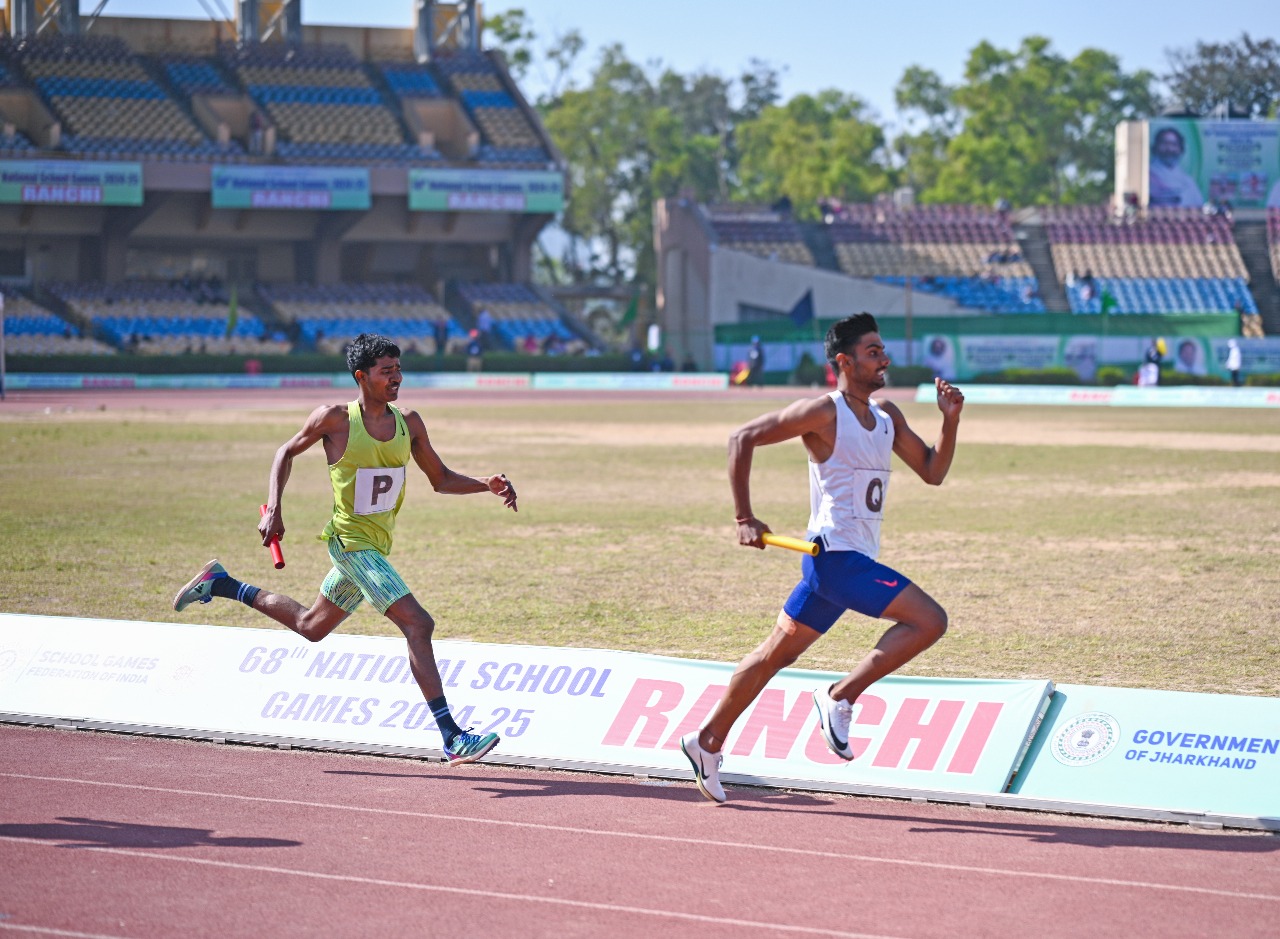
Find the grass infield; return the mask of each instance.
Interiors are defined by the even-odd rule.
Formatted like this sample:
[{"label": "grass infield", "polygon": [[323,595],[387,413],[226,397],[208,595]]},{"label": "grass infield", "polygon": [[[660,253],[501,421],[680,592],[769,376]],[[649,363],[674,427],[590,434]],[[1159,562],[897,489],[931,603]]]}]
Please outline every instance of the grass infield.
[{"label": "grass infield", "polygon": [[[1237,694],[1280,694],[1280,411],[970,406],[962,418],[958,455],[942,488],[927,487],[895,460],[880,557],[931,593],[950,613],[950,633],[902,674],[1015,678]],[[512,515],[493,496],[439,496],[413,467],[391,559],[437,622],[439,638],[621,649],[735,662],[765,636],[797,575],[800,555],[775,548],[760,552],[736,546],[725,462],[726,438],[735,426],[790,399],[742,392],[693,400],[551,402],[538,396],[491,402],[413,390],[401,402],[422,411],[434,444],[450,468],[476,475],[505,471],[519,490],[520,512]],[[255,530],[273,453],[301,424],[309,407],[271,408],[269,391],[259,407],[198,412],[137,408],[0,414],[0,611],[266,627],[274,623],[238,604],[221,600],[177,615],[169,607],[174,591],[214,555],[241,579],[311,602],[329,565],[318,534],[328,515],[331,497],[321,446],[296,460],[285,498],[287,569],[275,572]],[[803,535],[809,506],[803,448],[795,441],[757,451],[753,476],[754,512],[780,534]],[[802,660],[804,666],[842,671],[864,654],[887,624],[849,613]],[[934,405],[901,404],[910,424],[931,443],[941,420]],[[394,627],[365,605],[341,630],[394,636]]]}]

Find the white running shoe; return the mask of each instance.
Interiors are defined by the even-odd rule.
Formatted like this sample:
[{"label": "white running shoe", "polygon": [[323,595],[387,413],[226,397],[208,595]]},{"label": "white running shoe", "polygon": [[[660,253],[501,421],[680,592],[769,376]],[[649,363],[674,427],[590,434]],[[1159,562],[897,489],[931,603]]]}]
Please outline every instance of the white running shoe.
[{"label": "white running shoe", "polygon": [[813,696],[814,704],[817,711],[822,734],[829,748],[837,755],[848,762],[856,757],[849,745],[849,733],[852,711],[852,705],[844,701],[838,701],[831,698],[828,687],[824,686],[814,689]]},{"label": "white running shoe", "polygon": [[717,803],[726,803],[727,797],[719,778],[719,773],[724,754],[710,752],[702,748],[698,741],[699,731],[695,730],[681,738],[680,745],[683,752],[693,767],[695,781],[704,797]]}]

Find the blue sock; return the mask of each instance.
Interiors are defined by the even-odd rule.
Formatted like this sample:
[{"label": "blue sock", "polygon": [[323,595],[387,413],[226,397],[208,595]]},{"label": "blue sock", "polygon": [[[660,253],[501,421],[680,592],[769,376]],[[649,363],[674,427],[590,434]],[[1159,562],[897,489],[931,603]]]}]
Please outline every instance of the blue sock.
[{"label": "blue sock", "polygon": [[450,712],[445,696],[442,695],[427,702],[430,709],[442,734],[446,746],[450,745],[456,735],[462,732]]},{"label": "blue sock", "polygon": [[209,592],[214,596],[237,600],[252,608],[254,600],[261,589],[238,580],[228,575],[214,579]]}]

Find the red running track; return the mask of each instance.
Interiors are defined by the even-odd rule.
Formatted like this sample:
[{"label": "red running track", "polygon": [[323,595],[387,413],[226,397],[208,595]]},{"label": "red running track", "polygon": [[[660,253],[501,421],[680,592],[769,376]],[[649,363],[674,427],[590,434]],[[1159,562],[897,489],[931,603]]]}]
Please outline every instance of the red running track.
[{"label": "red running track", "polygon": [[730,939],[765,936],[986,937],[1276,936],[1280,914],[1280,836],[1193,828],[733,787],[725,807],[704,801],[692,785],[478,764],[458,767],[392,758],[265,748],[0,724],[0,935],[123,937],[356,936],[649,937],[655,934]]}]

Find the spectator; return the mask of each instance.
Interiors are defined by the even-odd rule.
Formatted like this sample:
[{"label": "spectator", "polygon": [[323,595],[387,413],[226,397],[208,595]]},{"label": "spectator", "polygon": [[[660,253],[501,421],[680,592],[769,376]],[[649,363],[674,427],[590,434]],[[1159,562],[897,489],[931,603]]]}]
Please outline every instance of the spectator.
[{"label": "spectator", "polygon": [[482,308],[476,319],[476,326],[487,343],[494,325],[494,318],[487,308]]},{"label": "spectator", "polygon": [[263,153],[264,133],[264,121],[260,112],[256,109],[251,112],[249,123],[249,149],[251,154],[259,154]]},{"label": "spectator", "polygon": [[762,387],[764,383],[764,377],[765,355],[760,338],[754,335],[751,340],[751,345],[748,352],[748,364],[749,372],[746,384],[757,387]]},{"label": "spectator", "polygon": [[449,332],[449,321],[447,317],[440,315],[433,321],[433,332],[435,343],[437,357],[443,356],[447,348]]},{"label": "spectator", "polygon": [[698,368],[697,364],[690,352],[686,352],[684,359],[681,365],[681,371],[688,373],[697,372]]},{"label": "spectator", "polygon": [[467,372],[482,372],[485,344],[479,329],[471,329],[466,347],[467,367]]},{"label": "spectator", "polygon": [[1237,341],[1233,338],[1228,340],[1228,351],[1225,366],[1231,377],[1233,387],[1240,387],[1242,383],[1241,371],[1242,365],[1242,355]]},{"label": "spectator", "polygon": [[525,336],[522,345],[522,350],[527,354],[537,354],[539,351],[539,345],[535,336],[530,333]]}]

